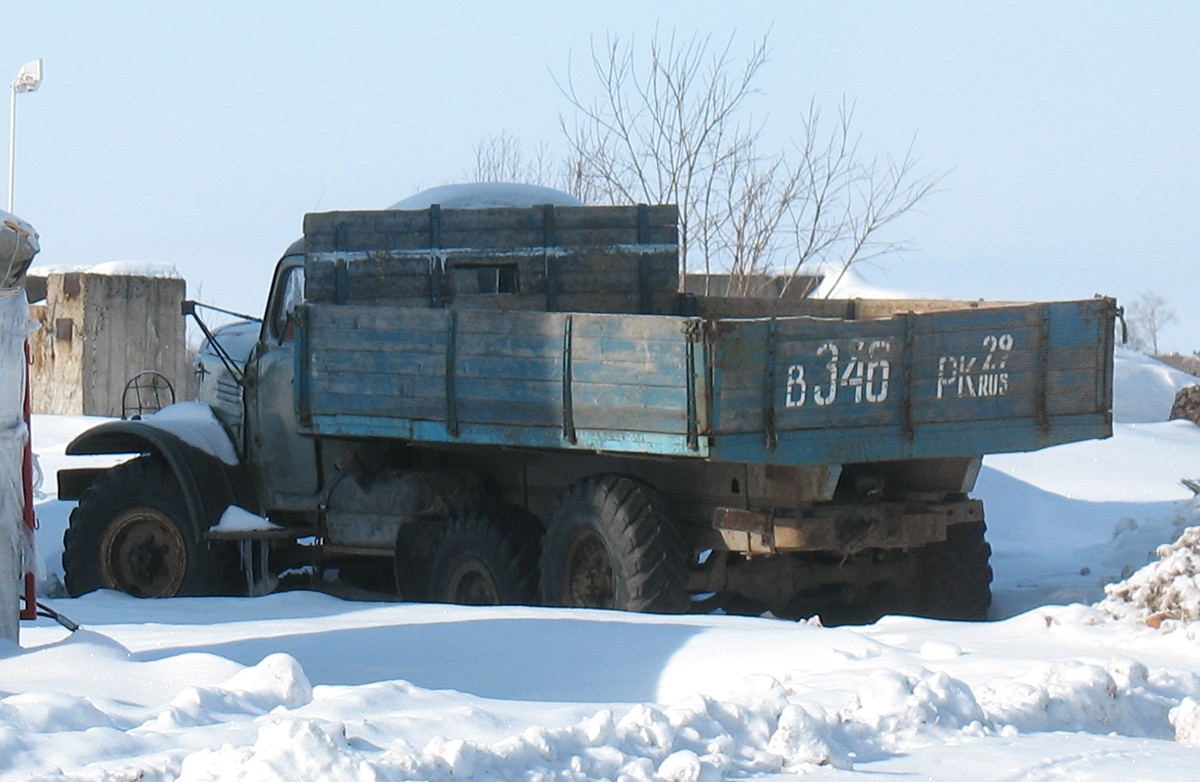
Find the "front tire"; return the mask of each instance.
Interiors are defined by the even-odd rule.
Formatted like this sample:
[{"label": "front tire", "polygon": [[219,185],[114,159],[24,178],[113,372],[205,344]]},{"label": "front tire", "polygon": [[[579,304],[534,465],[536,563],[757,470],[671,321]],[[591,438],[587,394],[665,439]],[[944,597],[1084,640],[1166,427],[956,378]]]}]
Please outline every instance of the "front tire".
[{"label": "front tire", "polygon": [[65,533],[62,559],[67,590],[74,597],[99,589],[113,589],[138,597],[165,597],[216,594],[228,563],[215,544],[196,539],[187,521],[187,512],[177,480],[161,461],[150,457],[142,457],[118,466],[101,475],[82,496]]},{"label": "front tire", "polygon": [[552,518],[543,544],[542,593],[546,605],[604,608],[653,613],[684,613],[690,608],[686,561],[680,537],[660,495],[651,487],[631,478],[605,474],[578,483],[566,494]]},{"label": "front tire", "polygon": [[430,590],[434,601],[472,605],[536,605],[538,593],[537,584],[540,549],[541,525],[534,516],[515,506],[503,505],[495,509],[470,511],[458,515],[448,523],[439,541],[430,569]]}]

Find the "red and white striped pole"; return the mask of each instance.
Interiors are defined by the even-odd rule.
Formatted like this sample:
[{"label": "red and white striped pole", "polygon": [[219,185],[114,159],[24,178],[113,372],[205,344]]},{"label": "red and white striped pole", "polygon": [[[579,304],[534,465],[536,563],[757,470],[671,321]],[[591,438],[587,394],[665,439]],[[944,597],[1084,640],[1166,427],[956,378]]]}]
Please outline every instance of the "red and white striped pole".
[{"label": "red and white striped pole", "polygon": [[[27,433],[22,466],[22,477],[24,496],[23,518],[28,538],[25,550],[31,554],[26,564],[26,568],[33,567],[32,544],[36,521],[34,510],[32,430],[31,423],[31,355],[28,339],[24,347],[25,366],[24,401],[24,419]],[[23,620],[37,619],[36,580],[34,573],[27,570],[24,574],[24,605],[20,608],[19,618]]]}]

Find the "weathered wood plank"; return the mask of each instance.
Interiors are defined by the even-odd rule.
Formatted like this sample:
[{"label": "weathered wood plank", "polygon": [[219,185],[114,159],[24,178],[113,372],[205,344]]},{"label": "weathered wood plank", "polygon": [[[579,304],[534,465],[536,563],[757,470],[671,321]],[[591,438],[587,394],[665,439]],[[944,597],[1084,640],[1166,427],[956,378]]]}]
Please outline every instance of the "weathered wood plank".
[{"label": "weathered wood plank", "polygon": [[560,427],[531,427],[462,423],[457,434],[451,434],[441,422],[352,415],[314,415],[307,425],[307,431],[316,435],[397,438],[427,442],[474,443],[504,446],[521,445],[530,447],[616,453],[631,453],[702,458],[708,455],[708,442],[701,440],[693,446],[684,434],[628,431],[597,430],[577,428],[574,442],[565,439]]},{"label": "weathered wood plank", "polygon": [[[305,216],[306,247],[313,252],[378,248],[383,246],[406,249],[430,246],[430,210],[382,210],[374,211],[314,213]],[[442,209],[439,214],[441,247],[501,247],[542,245],[546,239],[544,208],[503,207],[483,209]],[[558,246],[638,243],[638,207],[613,207],[555,207],[553,241]],[[645,234],[639,238],[650,243],[675,243],[677,211],[668,206],[649,207]]]},{"label": "weathered wood plank", "polygon": [[[368,393],[380,387],[366,382],[356,389],[339,382],[339,390],[312,393],[311,415],[348,415],[446,422],[445,399],[433,396],[401,396],[394,394]],[[460,423],[479,423],[512,426],[542,426],[561,427],[563,420],[561,398],[538,400],[471,396],[471,389],[464,389],[457,401],[457,416]],[[686,433],[686,418],[680,406],[658,407],[635,404],[624,406],[611,403],[592,405],[580,403],[575,409],[575,421],[579,426],[600,430],[640,432]]]},{"label": "weathered wood plank", "polygon": [[[463,255],[444,253],[389,257],[378,253],[366,258],[341,259],[346,269],[340,272],[335,258],[310,257],[306,265],[306,296],[309,301],[379,301],[391,298],[425,298],[431,305],[435,297],[452,304],[456,299],[479,293],[501,293],[494,288],[480,288],[479,275],[494,269],[508,270],[508,294],[549,297],[548,264],[553,266],[555,294],[591,300],[598,296],[621,311],[632,311],[642,303],[643,285],[654,301],[653,311],[673,312],[678,281],[675,252],[643,252],[601,249],[545,257],[545,253],[508,253],[498,256],[474,252]],[[541,304],[530,309],[545,309],[549,302],[528,297],[527,304]]]},{"label": "weathered wood plank", "polygon": [[1018,419],[981,421],[965,427],[961,422],[934,422],[915,430],[911,441],[899,425],[851,429],[807,430],[780,433],[776,449],[765,449],[762,433],[746,433],[715,438],[710,451],[711,458],[718,461],[799,464],[839,464],[917,458],[936,458],[950,454],[966,455],[1034,450],[1056,444],[1094,437],[1108,428],[1107,417],[1097,414],[1053,418],[1051,428],[1044,431],[1034,419]]}]

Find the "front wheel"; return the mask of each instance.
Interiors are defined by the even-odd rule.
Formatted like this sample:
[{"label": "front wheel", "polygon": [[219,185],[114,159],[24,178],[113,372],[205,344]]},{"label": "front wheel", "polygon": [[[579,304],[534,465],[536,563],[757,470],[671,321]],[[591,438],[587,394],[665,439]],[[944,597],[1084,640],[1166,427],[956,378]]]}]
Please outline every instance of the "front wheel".
[{"label": "front wheel", "polygon": [[189,526],[180,487],[171,472],[157,459],[142,457],[118,466],[101,475],[82,496],[65,533],[62,559],[67,590],[74,597],[102,588],[120,591],[139,597],[167,597],[218,593],[232,561],[216,544],[196,539]]},{"label": "front wheel", "polygon": [[685,613],[689,608],[686,559],[680,537],[660,495],[652,488],[627,476],[605,475],[578,482],[563,498],[550,523],[543,545],[542,572],[542,595],[547,605],[605,608],[654,613]]}]

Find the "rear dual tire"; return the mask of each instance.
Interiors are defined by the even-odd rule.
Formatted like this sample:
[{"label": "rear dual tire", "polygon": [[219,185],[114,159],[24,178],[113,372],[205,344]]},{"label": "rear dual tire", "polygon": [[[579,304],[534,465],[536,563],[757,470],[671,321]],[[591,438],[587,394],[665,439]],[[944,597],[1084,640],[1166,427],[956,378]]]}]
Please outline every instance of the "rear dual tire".
[{"label": "rear dual tire", "polygon": [[531,514],[515,506],[502,505],[495,508],[462,512],[449,522],[442,533],[429,566],[429,594],[433,601],[471,605],[536,605],[538,596],[538,563],[540,552],[541,525]]},{"label": "rear dual tire", "polygon": [[684,613],[690,608],[686,561],[675,526],[659,493],[634,478],[607,474],[579,482],[567,492],[551,520],[543,544],[541,579],[543,600],[547,605],[601,608],[654,613]]},{"label": "rear dual tire", "polygon": [[988,611],[992,601],[990,586],[994,573],[989,563],[991,548],[985,538],[986,524],[982,521],[951,525],[947,529],[946,541],[926,545],[916,552],[917,562],[917,591],[913,613],[920,616],[939,619],[975,621],[987,619]]}]

